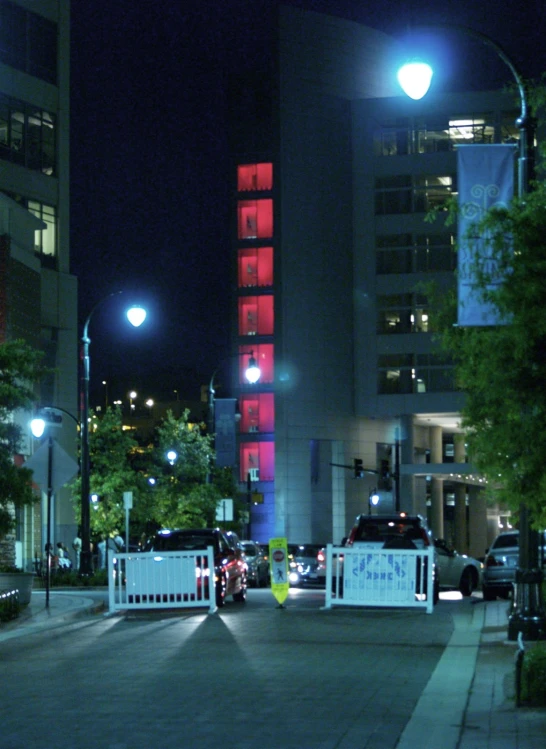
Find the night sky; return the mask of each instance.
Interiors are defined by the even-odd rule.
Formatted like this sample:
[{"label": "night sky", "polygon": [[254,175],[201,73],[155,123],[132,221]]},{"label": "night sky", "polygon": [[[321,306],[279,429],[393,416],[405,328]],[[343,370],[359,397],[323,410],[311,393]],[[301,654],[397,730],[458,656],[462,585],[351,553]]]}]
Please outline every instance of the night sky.
[{"label": "night sky", "polygon": [[[90,328],[92,403],[101,402],[101,380],[109,380],[109,399],[125,397],[128,388],[135,388],[145,397],[166,398],[176,388],[182,397],[199,398],[199,384],[205,384],[229,354],[230,242],[229,190],[230,162],[227,143],[227,84],[230,74],[267,67],[276,0],[72,0],[71,135],[71,271],[79,277],[80,327],[97,302],[120,289],[124,295],[107,300],[94,312]],[[506,0],[429,0],[368,2],[363,0],[297,0],[283,3],[358,21],[400,38],[415,24],[442,23],[465,25],[490,37],[503,47],[525,77],[534,77],[546,70],[546,2],[531,0],[519,4]],[[446,90],[494,86],[511,80],[507,68],[480,44],[471,44],[463,35],[446,34],[433,50],[446,73],[436,82]],[[150,309],[149,321],[139,330],[130,329],[122,320],[121,300],[145,303]]]}]

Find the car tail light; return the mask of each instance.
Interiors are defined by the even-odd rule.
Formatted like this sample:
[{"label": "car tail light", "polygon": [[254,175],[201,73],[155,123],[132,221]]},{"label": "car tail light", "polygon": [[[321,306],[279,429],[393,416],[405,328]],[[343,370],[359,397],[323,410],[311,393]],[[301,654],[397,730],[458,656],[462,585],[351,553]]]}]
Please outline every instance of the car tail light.
[{"label": "car tail light", "polygon": [[324,563],[326,558],[324,552],[325,551],[320,550],[317,555],[317,561],[320,563]]},{"label": "car tail light", "polygon": [[487,567],[500,566],[504,566],[504,564],[503,560],[495,558],[494,556],[488,556],[485,561],[485,566]]}]

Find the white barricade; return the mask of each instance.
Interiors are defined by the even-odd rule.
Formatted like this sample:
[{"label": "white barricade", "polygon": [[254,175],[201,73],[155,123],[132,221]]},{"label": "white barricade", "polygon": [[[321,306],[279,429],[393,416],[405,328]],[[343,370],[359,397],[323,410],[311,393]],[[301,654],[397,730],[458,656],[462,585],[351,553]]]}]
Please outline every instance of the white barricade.
[{"label": "white barricade", "polygon": [[135,553],[117,553],[109,556],[109,608],[111,612],[118,610],[168,608],[186,608],[209,607],[209,613],[216,611],[214,568],[214,556],[212,546],[206,550]]},{"label": "white barricade", "polygon": [[428,614],[433,612],[433,581],[434,551],[433,547],[422,549],[376,549],[364,544],[356,544],[351,547],[340,547],[329,544],[327,548],[326,569],[326,586],[325,609],[335,606],[417,607],[425,607]]}]

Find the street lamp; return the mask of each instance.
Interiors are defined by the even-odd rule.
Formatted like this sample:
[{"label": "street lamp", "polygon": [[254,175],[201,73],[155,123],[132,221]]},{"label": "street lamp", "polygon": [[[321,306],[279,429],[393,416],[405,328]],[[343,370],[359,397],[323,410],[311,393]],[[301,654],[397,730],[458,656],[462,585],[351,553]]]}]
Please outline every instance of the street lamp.
[{"label": "street lamp", "polygon": [[[124,292],[115,292],[100,300],[92,309],[84,324],[83,333],[81,340],[83,345],[83,371],[81,385],[81,419],[80,428],[81,450],[81,515],[82,545],[80,571],[83,576],[92,574],[90,539],[90,505],[89,501],[90,485],[89,442],[89,393],[90,363],[89,346],[91,342],[88,333],[90,322],[96,309],[113,296]],[[146,317],[146,310],[139,306],[131,306],[126,313],[127,319],[135,327],[139,327],[144,321]]]},{"label": "street lamp", "polygon": [[[543,575],[538,561],[539,533],[531,528],[528,507],[522,503],[520,510],[519,566],[516,573],[515,601],[509,618],[508,635],[509,640],[517,640],[519,632],[527,639],[541,639],[546,631],[546,614],[543,607],[541,590]],[[516,67],[503,48],[487,36],[464,26],[433,24],[423,28],[454,30],[476,39],[495,51],[501,60],[506,64],[514,78],[520,98],[520,115],[516,120],[516,125],[519,130],[518,183],[518,194],[521,199],[530,189],[530,183],[534,175],[535,156],[534,139],[535,124],[529,110],[525,88],[522,77]],[[422,98],[427,92],[432,76],[432,69],[421,61],[414,60],[401,67],[398,73],[398,80],[404,91],[412,98]],[[417,89],[411,88],[416,80],[420,81]]]},{"label": "street lamp", "polygon": [[62,408],[56,407],[41,408],[37,415],[30,421],[30,428],[33,436],[37,439],[41,439],[47,428],[47,461],[46,484],[47,499],[46,520],[46,542],[45,546],[46,554],[46,590],[45,607],[49,608],[51,582],[51,563],[52,551],[51,528],[52,502],[54,490],[54,477],[53,473],[54,449],[54,441],[51,431],[51,427],[60,426],[63,417],[53,412],[60,411],[68,415],[77,425],[77,419],[69,412]]},{"label": "street lamp", "polygon": [[[249,384],[256,384],[261,376],[261,371],[254,356],[254,352],[251,350],[250,352],[246,352],[235,354],[234,357],[243,356],[249,356],[248,365],[245,371],[245,377]],[[208,404],[209,426],[209,433],[211,436],[214,432],[215,402],[215,397],[214,380],[218,370],[217,368],[213,373],[210,380],[208,391]]]}]

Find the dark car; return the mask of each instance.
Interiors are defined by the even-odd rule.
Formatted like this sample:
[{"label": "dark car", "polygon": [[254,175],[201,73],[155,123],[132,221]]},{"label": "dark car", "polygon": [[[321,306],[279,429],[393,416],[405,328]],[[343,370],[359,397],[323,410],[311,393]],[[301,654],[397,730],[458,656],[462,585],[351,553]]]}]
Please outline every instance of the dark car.
[{"label": "dark car", "polygon": [[240,549],[234,548],[224,533],[219,528],[213,529],[160,530],[146,549],[150,551],[185,551],[204,550],[209,546],[213,548],[215,569],[214,573],[216,600],[216,604],[219,608],[224,605],[226,595],[232,595],[235,601],[244,602],[246,598],[247,582],[247,567]]},{"label": "dark car", "polygon": [[260,587],[268,586],[270,573],[269,568],[269,563],[267,555],[262,548],[257,542],[249,540],[244,540],[240,542],[244,553],[248,569],[247,574],[248,583]]},{"label": "dark car", "polygon": [[300,586],[313,585],[324,586],[326,579],[325,565],[320,561],[324,562],[324,544],[288,544],[289,568],[289,581],[292,586]]}]

